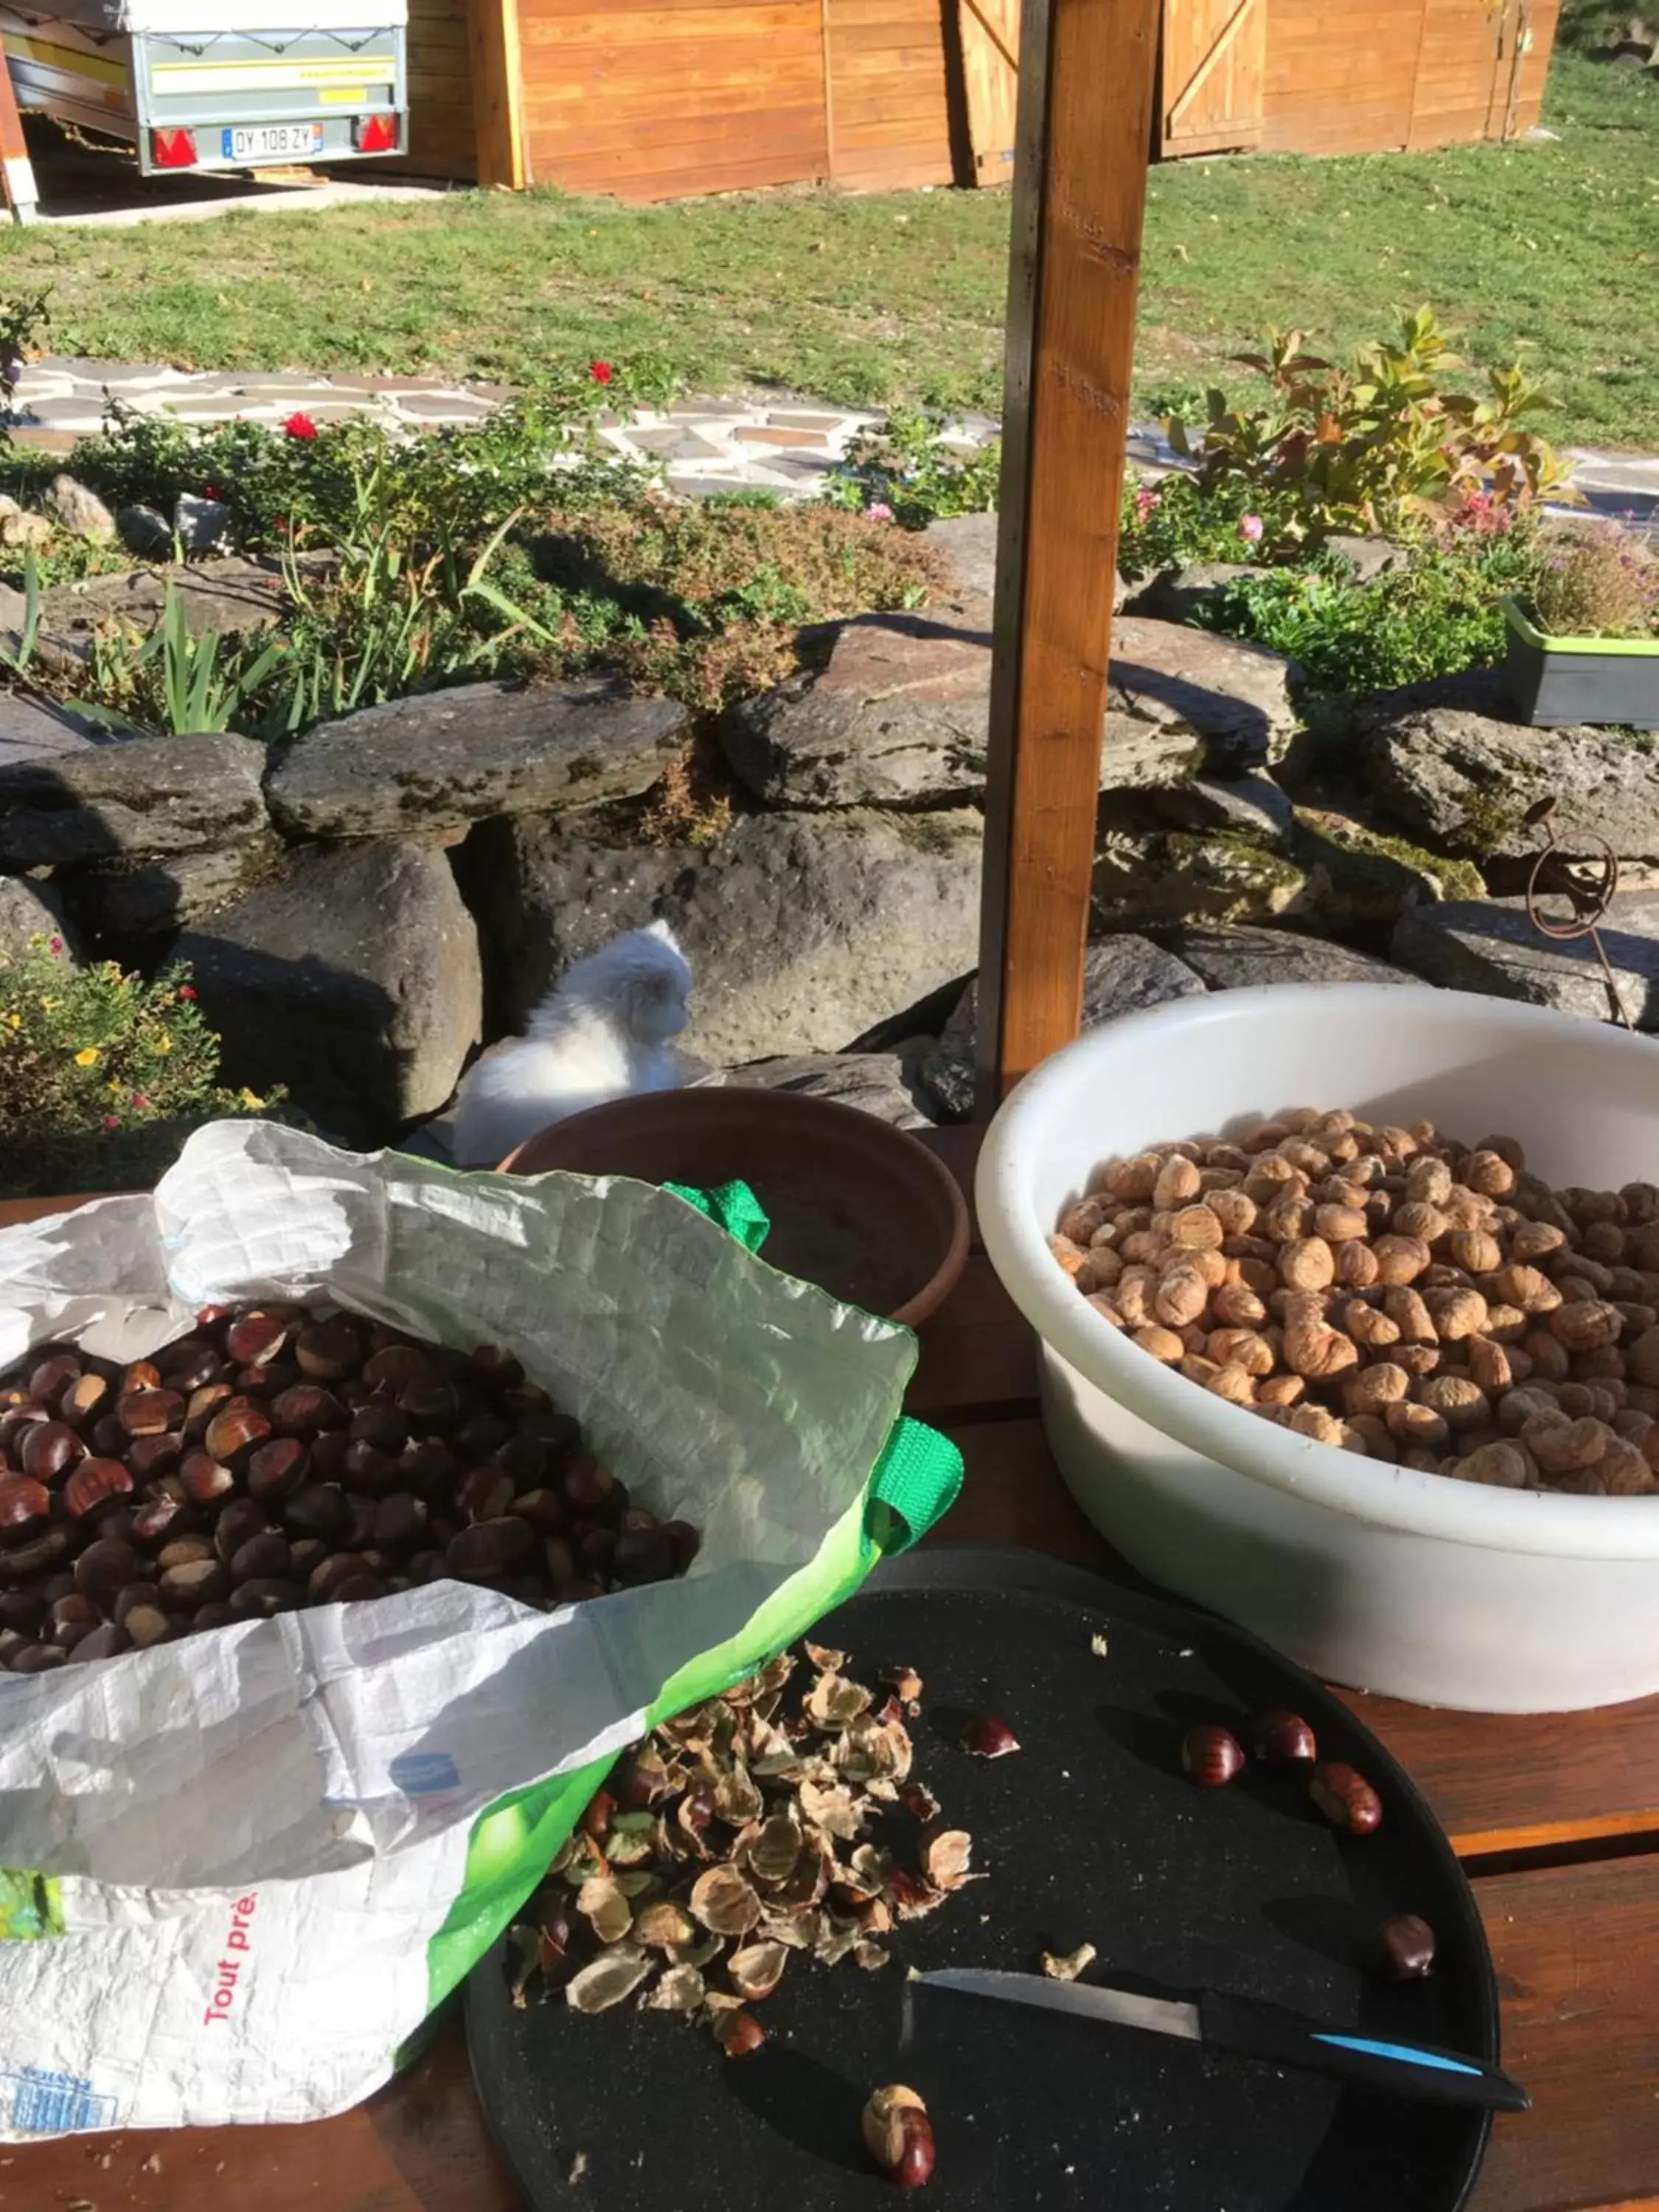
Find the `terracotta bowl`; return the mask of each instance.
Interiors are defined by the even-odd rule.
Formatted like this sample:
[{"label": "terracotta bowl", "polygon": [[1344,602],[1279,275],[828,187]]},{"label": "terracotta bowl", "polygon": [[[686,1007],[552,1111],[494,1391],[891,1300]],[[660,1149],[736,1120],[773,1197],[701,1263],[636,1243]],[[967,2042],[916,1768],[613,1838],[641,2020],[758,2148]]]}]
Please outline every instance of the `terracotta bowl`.
[{"label": "terracotta bowl", "polygon": [[969,1218],[962,1192],[944,1165],[911,1136],[861,1112],[829,1101],[784,1092],[733,1087],[685,1090],[621,1099],[570,1117],[528,1139],[501,1164],[506,1171],[531,1175],[556,1170],[708,1188],[739,1178],[751,1188],[773,1224],[761,1256],[781,1271],[812,1282],[867,1311],[915,1327],[937,1310],[963,1271],[969,1243]]}]

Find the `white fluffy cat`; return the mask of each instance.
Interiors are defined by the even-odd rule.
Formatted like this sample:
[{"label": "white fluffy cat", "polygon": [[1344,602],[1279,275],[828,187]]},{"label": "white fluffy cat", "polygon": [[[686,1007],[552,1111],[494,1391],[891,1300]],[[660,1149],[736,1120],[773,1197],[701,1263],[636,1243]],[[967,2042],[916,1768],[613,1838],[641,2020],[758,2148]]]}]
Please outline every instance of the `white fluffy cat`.
[{"label": "white fluffy cat", "polygon": [[532,1014],[524,1037],[508,1040],[475,1063],[462,1084],[455,1128],[455,1158],[461,1166],[495,1166],[515,1147],[544,1127],[583,1109],[626,1095],[676,1088],[681,1078],[666,1045],[689,1022],[692,974],[667,925],[659,920],[575,963]]}]

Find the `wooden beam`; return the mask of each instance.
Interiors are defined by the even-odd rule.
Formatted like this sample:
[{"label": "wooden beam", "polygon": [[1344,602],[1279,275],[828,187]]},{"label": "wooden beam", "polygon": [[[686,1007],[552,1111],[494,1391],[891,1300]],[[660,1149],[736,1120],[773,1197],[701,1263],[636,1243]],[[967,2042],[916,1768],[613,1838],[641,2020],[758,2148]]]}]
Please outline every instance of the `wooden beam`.
[{"label": "wooden beam", "polygon": [[989,740],[978,1006],[979,1109],[988,1115],[1015,1081],[1078,1032],[1090,898],[1119,514],[1125,454],[1161,0],[1024,0],[1010,285],[994,671]]},{"label": "wooden beam", "polygon": [[523,77],[517,0],[467,0],[475,136],[479,185],[521,191],[529,184],[523,109]]},{"label": "wooden beam", "polygon": [[32,222],[38,213],[38,189],[25,137],[19,108],[3,47],[0,42],[0,191],[16,225]]}]

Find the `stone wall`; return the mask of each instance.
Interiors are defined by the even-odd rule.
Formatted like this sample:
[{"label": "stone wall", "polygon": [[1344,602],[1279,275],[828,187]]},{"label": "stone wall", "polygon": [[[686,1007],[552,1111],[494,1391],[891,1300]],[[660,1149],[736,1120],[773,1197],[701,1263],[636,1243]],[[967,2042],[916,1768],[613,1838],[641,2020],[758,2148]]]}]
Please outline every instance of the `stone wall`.
[{"label": "stone wall", "polygon": [[[659,915],[680,934],[697,979],[689,1054],[721,1079],[830,1091],[901,1121],[963,1115],[969,1105],[992,616],[994,517],[935,526],[955,580],[936,606],[850,621],[819,640],[798,678],[711,725],[599,678],[522,690],[482,684],[379,706],[270,750],[234,735],[120,738],[14,695],[0,716],[0,946],[52,927],[77,952],[152,969],[174,954],[191,963],[204,1010],[225,1038],[228,1080],[284,1085],[326,1131],[356,1145],[387,1142],[444,1107],[474,1046],[514,1029],[570,961]],[[1609,940],[1633,1019],[1659,1030],[1659,976],[1642,872],[1659,866],[1659,758],[1613,732],[1526,730],[1507,721],[1497,679],[1471,677],[1371,701],[1316,733],[1304,726],[1297,670],[1280,656],[1168,618],[1193,611],[1212,578],[1156,579],[1118,619],[1105,720],[1088,1018],[1187,993],[1278,978],[1413,974],[1607,1016],[1607,994],[1591,947],[1537,939],[1520,908],[1537,837],[1527,806],[1549,793],[1569,851],[1605,836],[1638,887]],[[270,579],[243,563],[193,568],[194,618],[225,629],[270,620]],[[675,831],[655,797],[693,747],[726,803]],[[86,649],[69,607],[46,624],[67,656]]]}]

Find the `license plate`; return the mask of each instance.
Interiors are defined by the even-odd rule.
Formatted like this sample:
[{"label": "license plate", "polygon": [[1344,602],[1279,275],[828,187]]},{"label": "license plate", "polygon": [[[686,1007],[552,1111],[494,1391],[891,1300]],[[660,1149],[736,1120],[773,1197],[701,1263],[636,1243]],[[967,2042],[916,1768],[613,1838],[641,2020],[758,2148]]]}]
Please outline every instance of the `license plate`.
[{"label": "license plate", "polygon": [[324,128],[320,123],[267,125],[222,129],[222,158],[240,166],[307,158],[323,152]]}]

